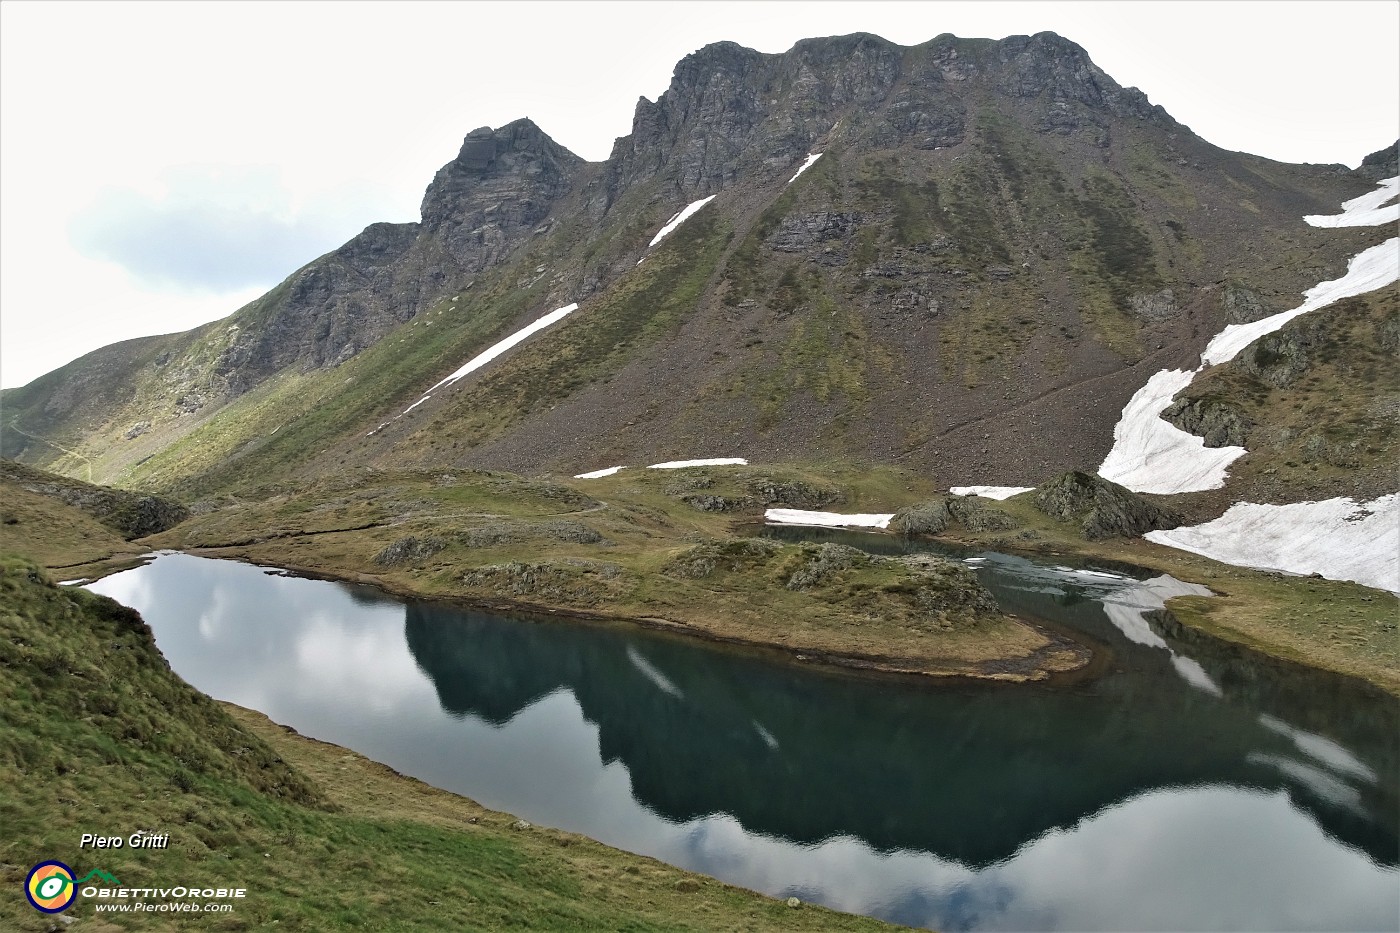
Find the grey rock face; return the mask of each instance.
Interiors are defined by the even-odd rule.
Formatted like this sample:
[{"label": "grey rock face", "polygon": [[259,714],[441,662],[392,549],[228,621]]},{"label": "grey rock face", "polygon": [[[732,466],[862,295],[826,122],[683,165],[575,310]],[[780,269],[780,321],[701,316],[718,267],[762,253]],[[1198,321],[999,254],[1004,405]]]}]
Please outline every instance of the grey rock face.
[{"label": "grey rock face", "polygon": [[901,508],[892,517],[887,527],[893,532],[907,536],[938,534],[945,530],[952,518],[946,498],[940,498],[918,505]]},{"label": "grey rock face", "polygon": [[334,366],[355,355],[445,295],[465,287],[473,275],[503,260],[545,220],[555,202],[570,190],[585,162],[553,141],[529,120],[520,120],[499,129],[481,128],[468,134],[457,157],[439,171],[424,196],[421,223],[373,225],[335,251],[307,265],[259,301],[266,315],[262,325],[241,331],[219,357],[214,370],[225,379],[228,395],[240,395],[273,373],[289,366],[311,369]]},{"label": "grey rock face", "polygon": [[1046,514],[1063,521],[1079,521],[1087,539],[1110,537],[1136,537],[1152,530],[1177,527],[1182,519],[1174,512],[1156,505],[1123,487],[1097,476],[1072,470],[1037,488],[1034,498],[1035,506]]},{"label": "grey rock face", "polygon": [[748,510],[757,507],[757,502],[749,497],[732,497],[704,494],[696,494],[681,497],[683,501],[690,506],[700,511],[711,512],[731,512]]},{"label": "grey rock face", "polygon": [[[239,395],[283,368],[316,369],[343,363],[440,298],[466,286],[473,277],[516,254],[521,245],[557,223],[559,204],[579,190],[584,213],[600,223],[623,195],[660,178],[654,197],[669,208],[716,192],[742,178],[786,173],[846,116],[869,145],[929,149],[960,144],[966,132],[965,90],[971,81],[988,83],[999,93],[1041,101],[1045,132],[1099,132],[1109,114],[1170,121],[1137,91],[1119,87],[1074,43],[1048,33],[993,42],[942,37],[909,49],[868,34],[801,41],[785,54],[769,55],[726,42],[706,46],[678,63],[668,90],[655,102],[639,100],[630,136],[619,139],[608,162],[595,171],[526,118],[496,129],[481,127],[468,133],[456,157],[439,171],[423,196],[421,224],[374,224],[342,247],[304,267],[257,303],[258,326],[244,329],[222,350],[216,364],[215,394]],[[786,219],[768,241],[775,251],[807,253],[814,262],[834,266],[848,262],[849,242],[863,218],[855,213],[818,212]],[[632,263],[583,271],[582,293],[595,292]]]},{"label": "grey rock face", "polygon": [[756,478],[748,483],[749,492],[765,507],[780,506],[807,509],[817,509],[840,501],[843,497],[839,490],[821,487],[800,481],[777,481],[760,478]]},{"label": "grey rock face", "polygon": [[1009,530],[1020,527],[1021,523],[1012,516],[989,504],[978,497],[951,496],[947,502],[948,511],[953,518],[967,529],[974,532]]},{"label": "grey rock face", "polygon": [[784,218],[779,227],[768,239],[770,249],[783,252],[801,252],[828,241],[843,240],[851,236],[855,231],[862,218],[857,213],[818,212],[806,214],[794,214]]},{"label": "grey rock face", "polygon": [[571,188],[583,160],[555,142],[527,118],[495,130],[484,126],[468,134],[456,159],[444,166],[428,187],[421,208],[423,233],[434,237],[445,252],[467,273],[476,273],[500,261],[547,217],[554,202]]},{"label": "grey rock face", "polygon": [[1232,324],[1250,323],[1268,316],[1273,312],[1265,308],[1259,296],[1249,288],[1236,284],[1226,284],[1223,290],[1222,301],[1227,323]]},{"label": "grey rock face", "polygon": [[889,529],[904,536],[921,535],[936,535],[946,530],[949,525],[956,523],[973,532],[1008,530],[1019,527],[1020,523],[1012,516],[978,498],[950,495],[898,510],[888,525]]},{"label": "grey rock face", "polygon": [[1230,364],[1276,388],[1285,388],[1291,385],[1306,371],[1309,361],[1308,349],[1311,343],[1309,329],[1305,326],[1298,328],[1290,328],[1267,335],[1245,349]]},{"label": "grey rock face", "polygon": [[1167,288],[1155,293],[1134,295],[1129,298],[1129,306],[1134,313],[1150,321],[1157,321],[1172,317],[1180,313],[1172,289]]},{"label": "grey rock face", "polygon": [[114,529],[128,539],[134,539],[164,531],[189,517],[190,511],[183,505],[175,500],[86,483],[45,473],[10,460],[0,460],[0,475],[32,492],[57,499],[90,515],[103,524]]},{"label": "grey rock face", "polygon": [[1203,438],[1207,447],[1246,446],[1246,438],[1253,423],[1234,407],[1218,400],[1182,398],[1175,401],[1162,413],[1163,419],[1183,430]]},{"label": "grey rock face", "polygon": [[393,542],[374,556],[374,562],[382,566],[391,566],[407,563],[416,563],[426,559],[446,547],[447,542],[435,536],[427,536],[421,537],[410,535]]},{"label": "grey rock face", "polygon": [[1379,180],[1395,176],[1400,173],[1400,140],[1395,143],[1368,155],[1363,159],[1358,171],[1365,176],[1374,180]]}]

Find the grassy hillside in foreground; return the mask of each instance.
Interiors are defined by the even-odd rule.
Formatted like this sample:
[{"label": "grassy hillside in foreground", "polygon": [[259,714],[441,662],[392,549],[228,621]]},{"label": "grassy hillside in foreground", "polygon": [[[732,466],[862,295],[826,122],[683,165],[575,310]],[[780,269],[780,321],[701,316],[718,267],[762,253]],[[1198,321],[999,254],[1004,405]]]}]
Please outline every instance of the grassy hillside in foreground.
[{"label": "grassy hillside in foreground", "polygon": [[[513,818],[398,775],[341,748],[302,738],[250,712],[216,703],[176,678],[155,646],[150,630],[135,612],[86,591],[56,587],[27,559],[0,556],[0,824],[6,828],[0,840],[0,929],[46,931],[56,922],[25,903],[20,888],[30,864],[58,858],[81,873],[100,867],[131,887],[194,883],[248,888],[231,913],[181,918],[170,914],[95,914],[93,902],[82,898],[66,913],[77,929],[328,930],[558,929],[649,930],[877,929],[883,924],[804,905],[798,908],[565,833],[541,828],[512,829]],[[128,835],[138,829],[171,833],[168,850],[78,850],[81,832]]]}]

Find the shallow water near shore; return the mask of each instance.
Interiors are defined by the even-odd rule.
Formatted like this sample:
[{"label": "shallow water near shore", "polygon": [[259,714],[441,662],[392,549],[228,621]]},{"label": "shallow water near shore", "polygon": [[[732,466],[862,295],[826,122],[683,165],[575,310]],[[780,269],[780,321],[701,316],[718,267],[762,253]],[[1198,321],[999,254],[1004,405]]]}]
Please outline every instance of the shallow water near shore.
[{"label": "shallow water near shore", "polygon": [[[1101,645],[1102,671],[1078,683],[1055,685],[949,683],[927,678],[859,675],[620,624],[515,618],[435,602],[398,600],[367,587],[289,577],[244,564],[171,554],[88,586],[141,611],[176,672],[200,689],[489,806],[771,894],[937,929],[1395,929],[1400,922],[1400,701],[1357,682],[1279,662],[1179,627],[1159,605],[1187,585],[1163,576],[1145,580],[1121,567],[1058,567],[993,553],[960,552],[1009,611],[1040,618]],[[839,541],[886,552],[909,547],[891,537],[774,529],[781,537]]]}]

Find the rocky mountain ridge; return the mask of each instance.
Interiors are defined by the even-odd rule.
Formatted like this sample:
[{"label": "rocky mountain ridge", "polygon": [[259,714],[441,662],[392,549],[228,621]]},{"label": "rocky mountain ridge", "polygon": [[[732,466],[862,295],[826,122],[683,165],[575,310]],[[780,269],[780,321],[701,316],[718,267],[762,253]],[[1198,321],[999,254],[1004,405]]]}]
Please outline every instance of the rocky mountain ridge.
[{"label": "rocky mountain ridge", "polygon": [[[1116,412],[1153,369],[1190,358],[1222,321],[1251,320],[1286,308],[1301,289],[1339,271],[1362,234],[1316,235],[1299,221],[1365,189],[1368,179],[1339,166],[1291,166],[1215,149],[1132,89],[1118,86],[1076,44],[1049,33],[992,41],[943,36],[908,49],[869,35],[807,40],[775,56],[720,42],[684,58],[658,101],[639,100],[632,129],[603,164],[581,161],[528,120],[472,131],[426,190],[420,224],[376,224],[229,318],[186,333],[111,346],[5,395],[4,454],[59,470],[96,467],[97,479],[153,488],[212,491],[351,464],[491,466],[529,472],[732,452],[763,459],[848,459],[903,463],[957,481],[1017,482],[1090,465],[1106,450]],[[580,312],[400,419],[420,393],[490,342],[567,302],[581,302]],[[650,252],[649,239],[682,206],[713,194],[717,199]],[[811,153],[822,154],[798,180],[787,181]]]}]

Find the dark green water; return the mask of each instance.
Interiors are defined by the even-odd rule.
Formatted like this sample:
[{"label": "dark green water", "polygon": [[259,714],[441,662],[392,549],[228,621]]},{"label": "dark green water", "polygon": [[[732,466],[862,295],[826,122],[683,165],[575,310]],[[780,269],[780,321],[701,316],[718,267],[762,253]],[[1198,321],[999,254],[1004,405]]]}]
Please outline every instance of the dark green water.
[{"label": "dark green water", "polygon": [[[495,807],[765,892],[939,929],[1394,929],[1400,926],[1400,704],[1354,683],[1283,664],[1173,628],[1152,610],[1184,584],[1040,566],[998,554],[967,555],[1006,606],[1083,631],[1112,652],[1103,676],[1073,686],[941,685],[920,679],[858,677],[618,625],[516,619],[429,603],[397,601],[367,588],[286,577],[241,564],[171,554],[91,586],[143,612],[176,672],[201,689]],[[847,540],[869,547],[900,547],[893,539],[804,531],[801,536]]]}]

